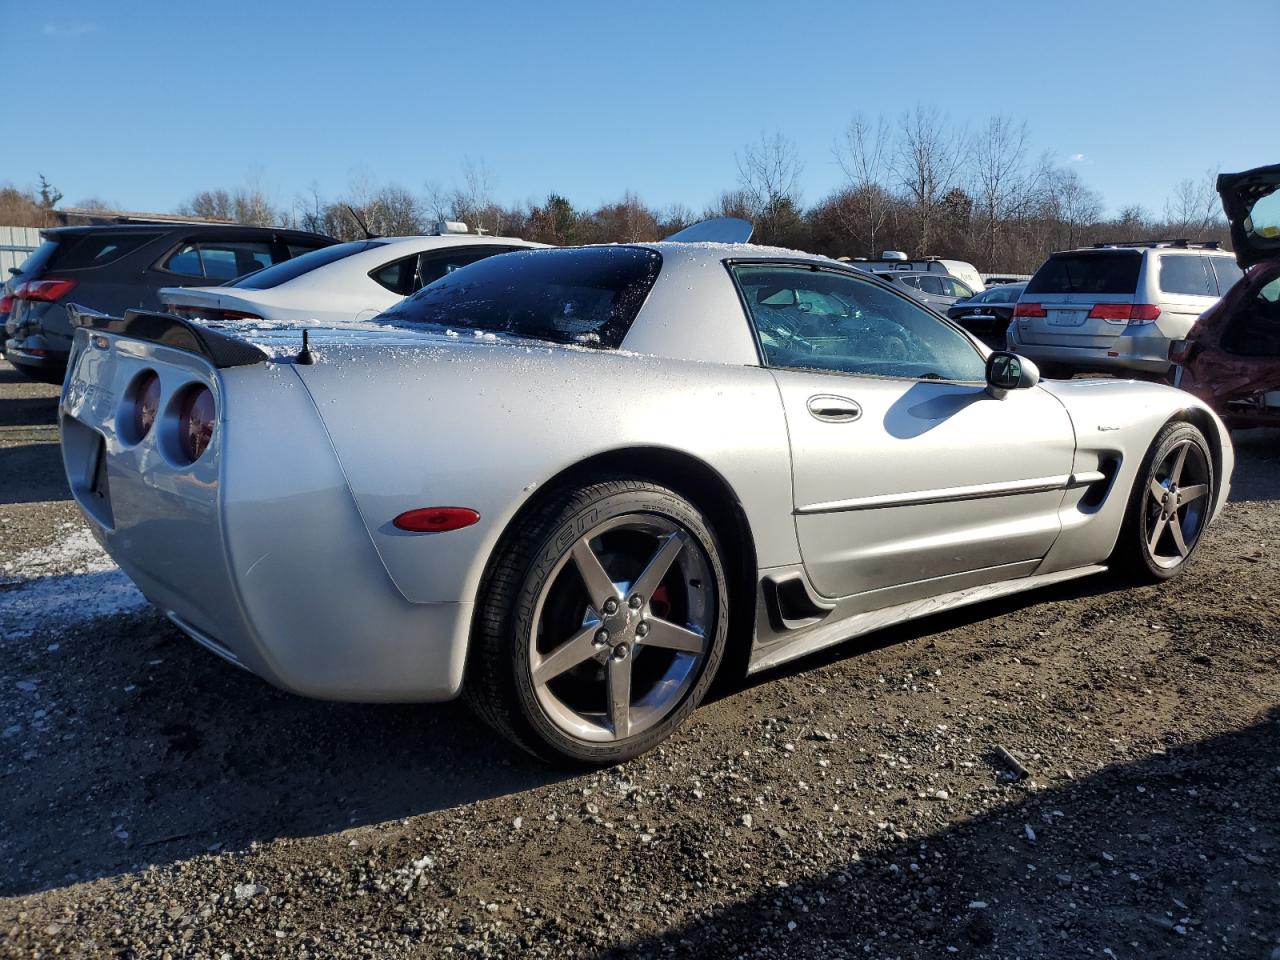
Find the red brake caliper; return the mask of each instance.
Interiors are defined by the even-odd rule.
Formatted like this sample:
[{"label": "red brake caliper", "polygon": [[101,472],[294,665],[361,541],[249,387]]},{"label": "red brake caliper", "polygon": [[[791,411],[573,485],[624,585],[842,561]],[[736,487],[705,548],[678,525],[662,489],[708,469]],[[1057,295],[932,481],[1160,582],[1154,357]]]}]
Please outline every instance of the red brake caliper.
[{"label": "red brake caliper", "polygon": [[654,592],[650,599],[649,605],[654,615],[664,619],[670,614],[670,602],[666,585],[662,583]]}]

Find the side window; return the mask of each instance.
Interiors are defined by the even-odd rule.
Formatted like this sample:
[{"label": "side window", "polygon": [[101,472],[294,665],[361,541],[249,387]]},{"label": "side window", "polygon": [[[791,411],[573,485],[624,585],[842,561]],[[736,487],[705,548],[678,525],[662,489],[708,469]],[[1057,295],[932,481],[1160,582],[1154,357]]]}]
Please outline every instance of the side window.
[{"label": "side window", "polygon": [[416,254],[398,260],[370,272],[369,276],[376,282],[391,292],[405,297],[416,290],[414,283],[418,258]]},{"label": "side window", "polygon": [[1217,296],[1216,285],[1210,277],[1202,256],[1167,254],[1160,257],[1159,276],[1159,287],[1165,293],[1202,296]]},{"label": "side window", "polygon": [[920,289],[920,277],[909,276],[911,277],[897,277],[896,279],[902,284],[916,289]]},{"label": "side window", "polygon": [[973,292],[967,286],[951,277],[939,278],[942,282],[945,295],[965,299],[973,296]]},{"label": "side window", "polygon": [[271,247],[269,242],[242,241],[209,241],[199,243],[199,250],[204,269],[204,275],[210,279],[229,280],[257,270],[272,264]]},{"label": "side window", "polygon": [[924,276],[918,278],[918,285],[922,291],[928,294],[939,295],[947,295],[947,288],[942,277],[934,276]]},{"label": "side window", "polygon": [[985,380],[985,363],[973,343],[913,300],[846,273],[776,265],[740,265],[732,267],[767,366],[854,374],[972,382]]},{"label": "side window", "polygon": [[1207,261],[1211,266],[1217,278],[1219,293],[1224,295],[1244,274],[1233,257],[1220,256],[1208,257]]},{"label": "side window", "polygon": [[418,276],[414,290],[431,283],[462,267],[501,253],[509,252],[512,248],[508,247],[471,245],[444,251],[431,251],[420,254],[418,262]]},{"label": "side window", "polygon": [[218,280],[229,280],[271,265],[272,261],[270,244],[266,242],[242,241],[204,241],[184,243],[162,263],[161,267],[172,272]]},{"label": "side window", "polygon": [[197,244],[187,243],[178,248],[162,265],[163,268],[173,272],[195,276],[203,276]]}]

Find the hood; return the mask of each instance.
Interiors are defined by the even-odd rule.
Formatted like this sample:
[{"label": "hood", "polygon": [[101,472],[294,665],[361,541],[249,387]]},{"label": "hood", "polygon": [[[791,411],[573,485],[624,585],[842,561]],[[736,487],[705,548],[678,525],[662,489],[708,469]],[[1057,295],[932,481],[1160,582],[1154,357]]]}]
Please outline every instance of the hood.
[{"label": "hood", "polygon": [[1280,256],[1280,193],[1276,192],[1280,184],[1280,164],[1251,169],[1240,173],[1219,174],[1216,187],[1222,199],[1224,212],[1229,220],[1233,247],[1237,261],[1242,268]]}]

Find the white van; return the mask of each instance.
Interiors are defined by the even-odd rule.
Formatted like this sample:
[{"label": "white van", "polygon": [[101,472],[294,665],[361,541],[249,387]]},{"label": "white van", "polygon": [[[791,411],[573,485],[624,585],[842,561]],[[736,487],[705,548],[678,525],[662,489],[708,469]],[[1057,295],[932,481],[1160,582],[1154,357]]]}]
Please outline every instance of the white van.
[{"label": "white van", "polygon": [[935,257],[929,257],[911,260],[903,251],[885,250],[877,260],[851,260],[851,264],[858,268],[877,273],[900,270],[909,271],[946,273],[961,281],[976,293],[985,290],[986,286],[980,274],[974,265],[965,261]]}]

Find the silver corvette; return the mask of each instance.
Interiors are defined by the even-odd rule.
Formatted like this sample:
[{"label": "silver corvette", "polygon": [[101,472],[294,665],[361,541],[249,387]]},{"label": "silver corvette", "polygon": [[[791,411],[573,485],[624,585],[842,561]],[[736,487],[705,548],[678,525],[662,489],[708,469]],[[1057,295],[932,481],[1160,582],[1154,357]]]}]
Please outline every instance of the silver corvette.
[{"label": "silver corvette", "polygon": [[1226,429],[1202,402],[1167,386],[1111,380],[1042,382],[1029,360],[989,351],[958,327],[868,274],[825,259],[748,245],[660,243],[505,253],[453,272],[407,299],[366,329],[259,329],[206,326],[159,314],[80,315],[60,409],[63,455],[73,494],[100,541],[154,604],[199,644],[281,687],[312,697],[369,701],[438,701],[465,693],[488,722],[525,748],[550,759],[608,764],[654,746],[698,706],[718,670],[759,670],[894,622],[1103,571],[1153,581],[1179,574],[1227,497],[1234,456]]}]

